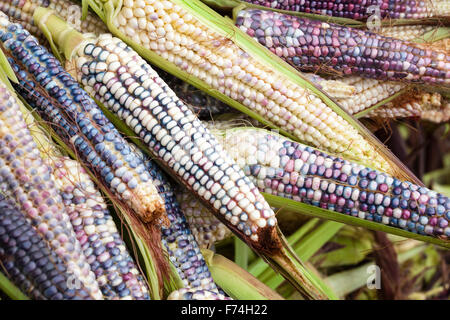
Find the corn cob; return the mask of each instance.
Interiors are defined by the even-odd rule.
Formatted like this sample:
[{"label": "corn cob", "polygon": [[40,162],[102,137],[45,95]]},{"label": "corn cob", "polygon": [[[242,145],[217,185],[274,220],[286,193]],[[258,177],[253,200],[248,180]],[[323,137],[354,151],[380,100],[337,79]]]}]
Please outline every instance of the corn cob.
[{"label": "corn cob", "polygon": [[[189,108],[201,119],[207,120],[225,113],[236,113],[236,109],[230,107],[222,101],[218,100],[189,84],[160,69],[155,68],[155,70],[180,99],[184,101]],[[346,97],[351,96],[354,92],[354,88],[351,86],[338,80],[328,80],[311,73],[306,73],[303,75],[318,87],[323,90],[332,97]]]},{"label": "corn cob", "polygon": [[[319,298],[332,297],[327,288],[305,270],[304,266],[288,250],[283,238],[279,236],[276,219],[272,210],[258,190],[224,151],[213,136],[145,61],[121,40],[105,33],[97,38],[86,38],[70,27],[55,15],[48,14],[48,10],[40,7],[35,13],[35,21],[53,35],[57,32],[64,32],[64,42],[61,36],[56,39],[56,45],[62,46],[67,58],[71,60],[72,65],[77,77],[88,92],[129,126],[131,130],[141,138],[155,158],[180,182],[195,193],[204,204],[211,208],[212,212],[250,246],[263,256],[282,272],[290,282],[308,298]],[[70,42],[70,48],[63,47]]]},{"label": "corn cob", "polygon": [[177,193],[177,199],[180,204],[182,212],[183,212],[189,225],[193,235],[200,248],[210,248],[216,243],[231,236],[231,231],[205,207],[189,193],[181,191],[182,192]]},{"label": "corn cob", "polygon": [[53,125],[58,133],[77,153],[102,179],[118,199],[123,201],[137,213],[143,222],[147,223],[160,218],[164,213],[164,205],[142,163],[135,154],[131,152],[129,146],[124,139],[104,115],[92,99],[81,89],[77,83],[62,67],[58,61],[25,30],[18,24],[10,23],[4,14],[0,19],[0,35],[5,53],[9,56],[9,61],[21,82],[14,87],[32,107],[36,108],[44,120]]},{"label": "corn cob", "polygon": [[383,27],[376,32],[379,34],[386,37],[390,37],[406,41],[411,41],[421,37],[428,32],[434,29],[436,27],[424,25],[408,25],[404,26],[391,26]]},{"label": "corn cob", "polygon": [[0,10],[9,16],[10,20],[19,23],[27,30],[43,43],[46,41],[45,37],[36,25],[34,25],[32,17],[34,12],[37,7],[45,7],[53,10],[61,17],[67,21],[77,30],[83,33],[94,33],[98,34],[106,32],[106,27],[103,22],[94,15],[90,13],[87,14],[86,19],[81,20],[82,12],[81,7],[69,0],[0,0]]},{"label": "corn cob", "polygon": [[[143,1],[126,0],[122,4],[108,1],[100,6],[104,12],[96,11],[108,24],[109,29],[129,43],[144,56],[158,66],[175,74],[184,80],[208,92],[266,124],[293,138],[316,146],[335,154],[341,154],[371,166],[418,181],[402,164],[378,141],[363,127],[352,119],[327,97],[310,83],[301,78],[298,73],[255,43],[228,21],[197,0]],[[153,12],[140,18],[147,27],[136,25],[133,21],[146,10]],[[162,37],[167,33],[169,40]]]},{"label": "corn cob", "polygon": [[396,118],[407,117],[414,117],[438,123],[450,121],[450,106],[448,102],[444,100],[442,96],[438,93],[430,93],[416,90],[412,92],[407,92],[385,105],[370,112],[366,117]]},{"label": "corn cob", "polygon": [[200,249],[188,225],[182,209],[176,199],[173,188],[164,173],[160,170],[158,166],[146,156],[140,150],[136,148],[136,152],[140,155],[158,190],[165,202],[166,210],[171,224],[169,228],[162,227],[162,241],[168,252],[169,258],[178,273],[186,288],[199,289],[211,291],[218,293],[217,288],[212,278],[205,261],[200,251]]},{"label": "corn cob", "polygon": [[412,232],[446,239],[450,238],[450,199],[436,192],[393,177],[387,174],[338,158],[331,156],[312,148],[291,141],[262,129],[243,128],[229,130],[222,134],[224,138],[223,145],[250,179],[263,192],[288,198],[322,208],[404,229]]},{"label": "corn cob", "polygon": [[76,235],[81,245],[91,269],[95,274],[101,290],[105,298],[110,300],[125,299],[139,300],[144,299],[149,300],[148,289],[125,245],[101,195],[86,172],[76,161],[65,158],[50,159],[55,169],[53,173],[57,187],[61,192],[64,205],[68,208],[69,216]]},{"label": "corn cob", "polygon": [[186,288],[182,288],[173,292],[168,296],[168,300],[231,300],[231,298],[227,297],[220,293],[206,290],[198,290]]},{"label": "corn cob", "polygon": [[339,79],[326,79],[320,76],[313,73],[304,73],[302,74],[319,88],[325,92],[331,97],[336,98],[346,98],[352,96],[356,91],[355,87],[351,84],[347,84]]},{"label": "corn cob", "polygon": [[165,82],[186,105],[201,119],[211,119],[211,117],[226,113],[234,113],[237,111],[226,104],[206,94],[185,82],[160,69],[155,69],[155,70]]},{"label": "corn cob", "polygon": [[284,59],[298,69],[350,75],[358,75],[369,78],[398,81],[450,86],[450,57],[447,52],[427,49],[413,43],[383,36],[370,32],[305,18],[297,17],[270,11],[253,9],[240,11],[235,22],[242,30],[280,57]]},{"label": "corn cob", "polygon": [[355,89],[355,94],[349,97],[335,99],[345,110],[351,114],[355,114],[364,110],[372,106],[402,90],[407,85],[396,82],[389,82],[372,79],[367,79],[353,76],[341,78],[338,80],[353,86]]},{"label": "corn cob", "polygon": [[434,17],[445,17],[450,15],[450,6],[447,0],[432,0],[416,1],[394,0],[386,0],[380,1],[376,0],[360,1],[349,0],[335,1],[326,1],[318,0],[314,1],[300,0],[274,0],[270,1],[262,0],[242,0],[246,2],[271,8],[276,9],[299,12],[312,13],[337,17],[351,18],[357,20],[365,20],[375,13],[371,8],[375,7],[379,9],[380,18],[403,19],[418,19]]},{"label": "corn cob", "polygon": [[76,290],[75,294],[81,298],[103,299],[94,275],[90,269],[79,243],[76,238],[67,213],[52,180],[50,169],[43,161],[21,115],[19,106],[14,97],[4,85],[0,85],[0,189],[3,194],[16,201],[17,205],[40,236],[44,238],[47,244],[67,266],[67,270],[80,284],[80,290]]},{"label": "corn cob", "polygon": [[49,248],[46,241],[33,227],[27,220],[24,214],[18,210],[12,201],[8,200],[0,193],[0,269],[28,296],[33,299],[40,300],[53,299],[51,300],[73,299],[75,295],[79,298],[89,298],[81,289],[80,292],[68,288],[71,282],[71,278],[67,272],[67,267],[63,260],[53,251]]}]

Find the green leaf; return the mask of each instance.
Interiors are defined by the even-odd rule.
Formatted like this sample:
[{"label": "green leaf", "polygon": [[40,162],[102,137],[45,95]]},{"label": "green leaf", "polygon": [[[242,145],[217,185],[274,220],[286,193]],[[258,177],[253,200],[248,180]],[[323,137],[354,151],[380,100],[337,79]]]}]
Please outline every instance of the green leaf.
[{"label": "green leaf", "polygon": [[250,250],[248,246],[241,240],[237,237],[235,235],[234,239],[235,257],[235,263],[245,270],[247,270],[248,264],[249,252]]},{"label": "green leaf", "polygon": [[224,291],[234,299],[241,300],[283,300],[283,298],[274,291],[266,286],[244,269],[224,257],[206,249],[202,249],[202,253],[214,280],[217,285],[221,287]]},{"label": "green leaf", "polygon": [[25,295],[1,272],[0,273],[0,291],[4,292],[8,297],[14,300],[31,300]]}]

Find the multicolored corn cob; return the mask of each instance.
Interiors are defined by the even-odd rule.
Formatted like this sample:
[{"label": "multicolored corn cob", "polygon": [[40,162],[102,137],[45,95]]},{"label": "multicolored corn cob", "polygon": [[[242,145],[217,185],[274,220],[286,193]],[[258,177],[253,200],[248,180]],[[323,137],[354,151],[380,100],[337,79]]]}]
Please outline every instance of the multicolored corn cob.
[{"label": "multicolored corn cob", "polygon": [[9,198],[15,199],[17,206],[23,213],[36,231],[45,240],[47,244],[67,266],[67,272],[80,284],[74,294],[81,298],[103,299],[95,277],[88,264],[73,230],[68,214],[63,205],[58,191],[52,178],[50,169],[43,161],[23,118],[15,98],[2,83],[0,89],[0,191]]},{"label": "multicolored corn cob", "polygon": [[245,2],[276,9],[299,12],[312,13],[337,17],[341,17],[359,20],[364,20],[368,18],[372,15],[377,14],[382,18],[401,19],[419,19],[433,17],[444,17],[450,15],[450,5],[447,0],[423,0],[419,1],[409,0],[369,0],[365,1],[349,0],[338,0],[334,1],[328,0],[317,0],[313,1],[309,0],[244,0]]},{"label": "multicolored corn cob", "polygon": [[243,128],[228,130],[223,133],[223,145],[250,179],[261,191],[326,209],[404,229],[416,233],[437,237],[450,238],[450,199],[441,194],[405,181],[398,180],[387,174],[324,153],[312,148],[291,141],[283,137],[262,129]]},{"label": "multicolored corn cob", "polygon": [[48,247],[48,242],[33,227],[22,212],[18,210],[13,201],[7,200],[4,196],[0,194],[0,272],[3,272],[24,294],[33,299],[38,300],[44,300],[48,299],[57,300],[64,300],[77,298],[85,299],[89,298],[85,289],[75,288],[69,288],[71,284],[75,284],[76,278],[71,277],[68,272],[66,263],[53,250]]},{"label": "multicolored corn cob", "polygon": [[409,91],[383,106],[375,109],[368,114],[367,117],[395,118],[416,117],[425,120],[438,123],[450,121],[450,103],[443,98],[439,93],[431,93],[415,90]]},{"label": "multicolored corn cob", "polygon": [[195,240],[180,206],[176,199],[174,190],[164,173],[160,170],[158,166],[140,151],[137,147],[135,150],[139,153],[161,196],[165,200],[166,209],[170,223],[170,227],[166,228],[162,227],[162,241],[168,252],[169,258],[179,275],[185,287],[197,290],[207,290],[219,293],[216,285],[213,280],[206,263]]},{"label": "multicolored corn cob", "polygon": [[177,199],[180,204],[181,209],[184,214],[192,232],[200,248],[211,248],[215,243],[232,236],[231,230],[229,229],[219,220],[204,206],[195,198],[191,194],[181,189],[177,194]]},{"label": "multicolored corn cob", "polygon": [[173,292],[168,296],[168,300],[232,300],[231,298],[227,297],[220,293],[206,290],[198,290],[187,288],[182,288],[184,289],[180,289]]},{"label": "multicolored corn cob", "polygon": [[236,24],[242,30],[273,52],[300,70],[318,71],[348,75],[358,75],[364,77],[385,80],[401,81],[439,85],[450,86],[450,56],[448,52],[428,49],[413,43],[382,36],[371,32],[338,25],[330,23],[282,14],[277,12],[254,9],[240,11],[236,19]]},{"label": "multicolored corn cob", "polygon": [[341,98],[337,98],[336,100],[345,110],[351,114],[355,114],[364,110],[388,98],[406,87],[406,84],[395,82],[383,81],[372,79],[367,79],[355,76],[339,78],[339,80],[354,87],[355,89],[355,93],[349,97]]},{"label": "multicolored corn cob", "polygon": [[53,175],[57,186],[61,193],[64,205],[67,209],[75,233],[89,264],[96,277],[105,299],[112,300],[123,299],[142,300],[149,300],[148,288],[144,281],[124,243],[101,195],[86,172],[77,161],[62,157],[48,160],[54,169]]},{"label": "multicolored corn cob", "polygon": [[[361,125],[346,117],[340,109],[309,84],[305,84],[295,71],[269,56],[258,46],[250,42],[240,34],[236,36],[230,36],[231,32],[235,33],[239,30],[233,27],[222,17],[198,1],[173,0],[155,1],[126,0],[117,5],[110,1],[101,7],[107,12],[110,27],[126,41],[132,44],[140,53],[152,58],[152,62],[159,60],[158,67],[182,73],[182,79],[195,84],[225,100],[236,108],[247,108],[253,117],[257,117],[297,139],[336,154],[342,154],[377,168],[395,173],[404,172],[395,168],[398,164],[382,145],[373,138]],[[273,59],[277,62],[277,69],[272,65]],[[142,23],[134,23],[139,19]]]},{"label": "multicolored corn cob", "polygon": [[109,188],[117,198],[127,204],[139,217],[143,222],[148,223],[153,221],[164,220],[164,204],[139,158],[131,151],[129,145],[106,117],[95,103],[69,74],[63,69],[58,60],[54,57],[32,36],[18,24],[11,23],[3,13],[0,17],[0,39],[3,49],[20,81],[14,86],[18,93],[33,107],[38,111],[42,118],[50,123],[59,135],[77,154],[102,180]]},{"label": "multicolored corn cob", "polygon": [[205,119],[210,120],[213,116],[217,116],[226,113],[236,113],[236,110],[221,101],[216,99],[209,95],[176,77],[160,69],[155,68],[155,70],[165,82],[175,93],[192,111],[195,114],[201,119]]},{"label": "multicolored corn cob", "polygon": [[61,17],[70,24],[77,30],[83,33],[92,33],[99,34],[107,31],[105,24],[96,16],[90,13],[89,12],[84,20],[81,19],[82,15],[82,11],[81,6],[69,0],[0,0],[0,10],[9,16],[10,20],[13,22],[19,23],[27,30],[37,38],[38,38],[41,43],[45,43],[46,39],[41,31],[33,22],[32,16],[37,7],[45,7],[53,10]]}]

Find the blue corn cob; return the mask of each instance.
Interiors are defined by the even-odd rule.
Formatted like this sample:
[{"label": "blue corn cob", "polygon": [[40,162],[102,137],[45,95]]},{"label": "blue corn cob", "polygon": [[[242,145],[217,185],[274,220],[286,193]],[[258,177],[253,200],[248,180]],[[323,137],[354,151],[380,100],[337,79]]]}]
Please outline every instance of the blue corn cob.
[{"label": "blue corn cob", "polygon": [[5,15],[0,18],[0,40],[12,66],[19,79],[19,84],[15,84],[15,89],[28,103],[38,111],[42,118],[52,124],[58,134],[75,150],[77,154],[102,180],[109,188],[117,198],[127,204],[139,217],[143,222],[148,223],[160,218],[164,218],[164,205],[142,163],[130,149],[128,144],[120,134],[103,114],[93,100],[82,90],[78,84],[62,67],[58,61],[25,30],[18,24],[10,23]]},{"label": "blue corn cob", "polygon": [[98,285],[76,238],[67,213],[52,179],[50,168],[44,163],[23,118],[19,106],[11,92],[2,84],[0,88],[0,191],[9,198],[14,199],[18,207],[23,213],[39,235],[45,240],[47,244],[67,266],[68,271],[80,284],[82,288],[78,294],[82,297],[90,297],[96,299],[103,299]]},{"label": "blue corn cob", "polygon": [[243,128],[226,131],[224,143],[233,158],[262,192],[292,199],[326,209],[404,229],[415,233],[448,239],[450,235],[450,199],[434,191],[394,178],[389,175],[346,160],[328,155],[317,150],[289,140],[261,129]]},{"label": "blue corn cob", "polygon": [[64,157],[50,160],[54,170],[53,174],[56,184],[61,192],[63,202],[67,209],[75,233],[89,264],[96,277],[105,299],[112,300],[122,299],[145,300],[149,299],[148,289],[122,239],[101,195],[84,169],[75,161]]},{"label": "blue corn cob", "polygon": [[72,282],[65,263],[56,253],[49,248],[46,241],[33,227],[27,220],[23,213],[18,210],[13,201],[7,199],[0,193],[0,271],[3,271],[24,294],[33,299],[40,300],[53,299],[51,300],[72,299],[89,299],[84,287],[82,290],[68,288]]},{"label": "blue corn cob", "polygon": [[136,149],[140,154],[160,194],[165,202],[167,215],[170,221],[170,227],[166,228],[162,227],[162,241],[168,252],[169,258],[182,280],[185,287],[195,289],[202,289],[217,292],[217,287],[212,278],[206,263],[195,240],[184,215],[175,197],[173,188],[163,172],[147,157],[140,151]]}]

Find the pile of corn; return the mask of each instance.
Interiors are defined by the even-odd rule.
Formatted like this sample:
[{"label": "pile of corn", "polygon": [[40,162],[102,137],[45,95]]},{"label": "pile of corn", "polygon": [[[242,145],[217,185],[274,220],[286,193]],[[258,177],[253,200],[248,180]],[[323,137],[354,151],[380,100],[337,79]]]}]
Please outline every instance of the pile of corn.
[{"label": "pile of corn", "polygon": [[[225,18],[197,0],[162,0],[84,1],[95,10],[86,14],[78,3],[67,0],[0,0],[0,202],[0,270],[22,293],[32,299],[183,300],[229,300],[237,294],[222,288],[201,249],[213,249],[234,234],[287,279],[306,299],[334,298],[327,287],[310,275],[282,238],[274,210],[266,199],[272,196],[305,205],[312,211],[320,209],[399,230],[404,234],[447,243],[450,238],[450,198],[426,187],[354,118],[411,118],[439,123],[450,121],[450,55],[448,49],[448,34],[431,44],[423,43],[433,31],[440,35],[436,25],[384,26],[374,32],[327,22],[321,16],[304,18],[298,12],[355,19],[357,24],[370,18],[366,9],[377,1],[233,1],[250,6],[235,12],[235,21]],[[448,18],[450,10],[447,0],[407,2],[388,0],[379,3],[380,19]],[[221,1],[206,1],[220,6]]]}]

